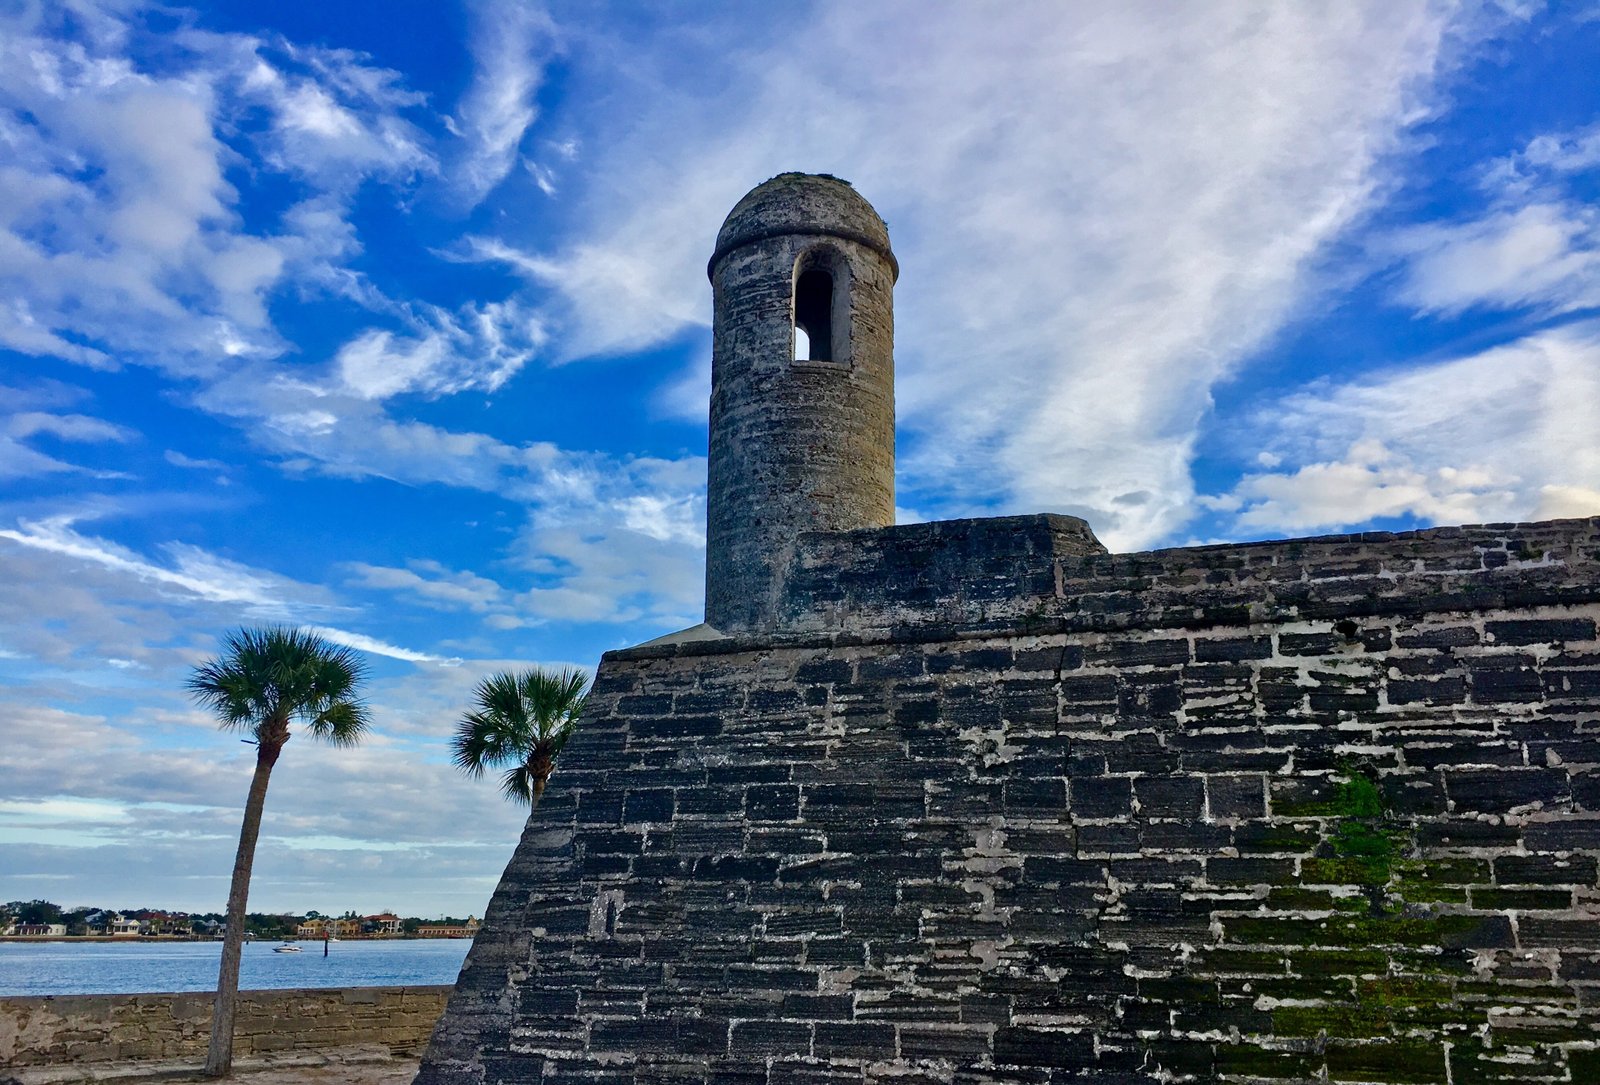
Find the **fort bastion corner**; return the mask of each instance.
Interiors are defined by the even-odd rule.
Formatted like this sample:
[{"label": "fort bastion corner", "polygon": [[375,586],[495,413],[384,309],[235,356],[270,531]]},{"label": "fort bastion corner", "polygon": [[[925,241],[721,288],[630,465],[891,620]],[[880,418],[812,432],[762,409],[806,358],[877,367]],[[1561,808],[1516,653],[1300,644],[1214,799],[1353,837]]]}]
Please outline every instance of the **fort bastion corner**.
[{"label": "fort bastion corner", "polygon": [[1600,1062],[1600,519],[1489,525],[1109,554],[1081,519],[1047,514],[894,526],[893,288],[899,271],[883,221],[849,184],[823,175],[782,174],[754,188],[727,216],[709,262],[714,318],[705,625],[604,657],[582,727],[508,865],[416,1080],[421,1085],[692,1082],[710,1085],[1119,1082],[1599,1082]]}]

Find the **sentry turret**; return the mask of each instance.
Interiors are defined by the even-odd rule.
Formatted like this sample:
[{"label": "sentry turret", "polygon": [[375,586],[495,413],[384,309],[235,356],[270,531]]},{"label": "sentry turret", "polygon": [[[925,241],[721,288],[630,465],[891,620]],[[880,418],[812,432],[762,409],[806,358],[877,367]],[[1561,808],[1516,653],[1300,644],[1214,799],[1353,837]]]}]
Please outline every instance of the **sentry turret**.
[{"label": "sentry turret", "polygon": [[724,632],[769,630],[778,626],[783,581],[798,533],[884,527],[894,522],[893,287],[899,271],[882,218],[848,183],[826,175],[786,173],[760,184],[736,204],[720,230],[708,268],[715,305],[709,454],[706,623]]}]

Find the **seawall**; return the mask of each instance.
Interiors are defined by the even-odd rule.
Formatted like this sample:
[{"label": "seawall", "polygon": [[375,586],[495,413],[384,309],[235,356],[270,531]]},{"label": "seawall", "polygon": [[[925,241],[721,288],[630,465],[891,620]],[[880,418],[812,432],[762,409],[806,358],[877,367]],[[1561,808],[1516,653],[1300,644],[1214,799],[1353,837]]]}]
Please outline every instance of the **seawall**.
[{"label": "seawall", "polygon": [[[210,992],[0,998],[0,1069],[156,1060],[203,1059],[208,1043],[214,996]],[[421,1049],[453,988],[441,985],[331,989],[256,990],[240,992],[234,1052],[236,1057],[368,1045],[386,1046],[396,1051]]]}]

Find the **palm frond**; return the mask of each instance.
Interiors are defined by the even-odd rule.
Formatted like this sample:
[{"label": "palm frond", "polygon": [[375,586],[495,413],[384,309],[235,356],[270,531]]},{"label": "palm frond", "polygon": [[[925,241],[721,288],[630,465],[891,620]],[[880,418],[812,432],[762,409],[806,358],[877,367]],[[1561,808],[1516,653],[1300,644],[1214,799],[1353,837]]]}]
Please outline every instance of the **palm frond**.
[{"label": "palm frond", "polygon": [[211,711],[222,728],[251,731],[260,742],[268,733],[286,734],[291,719],[305,724],[312,735],[338,745],[353,745],[368,726],[367,712],[356,693],[366,674],[363,658],[349,648],[331,644],[310,631],[279,626],[238,629],[224,636],[224,654],[195,668],[186,687],[201,705]]},{"label": "palm frond", "polygon": [[453,759],[456,765],[471,776],[478,777],[488,768],[523,759],[522,751],[526,743],[525,733],[516,721],[509,721],[487,712],[470,712],[458,724],[452,740]]},{"label": "palm frond", "polygon": [[531,806],[534,800],[532,775],[527,763],[519,763],[511,768],[503,775],[501,789],[506,798],[511,801]]},{"label": "palm frond", "polygon": [[511,800],[532,803],[536,789],[541,785],[532,768],[536,750],[553,758],[571,735],[585,703],[586,673],[572,668],[551,672],[536,667],[516,672],[497,672],[480,681],[473,693],[477,708],[463,715],[451,740],[454,763],[471,777],[481,776],[487,768],[509,766],[502,779],[502,790]]},{"label": "palm frond", "polygon": [[370,726],[370,721],[365,705],[349,700],[337,700],[331,702],[309,722],[308,729],[314,736],[335,746],[348,747],[357,745]]}]

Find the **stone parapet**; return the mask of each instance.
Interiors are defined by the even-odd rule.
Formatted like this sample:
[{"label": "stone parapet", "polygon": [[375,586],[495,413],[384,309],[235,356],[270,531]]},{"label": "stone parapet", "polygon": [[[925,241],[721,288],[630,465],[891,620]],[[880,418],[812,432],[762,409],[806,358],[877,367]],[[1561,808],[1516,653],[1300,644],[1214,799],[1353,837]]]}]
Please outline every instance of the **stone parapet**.
[{"label": "stone parapet", "polygon": [[1448,610],[1579,604],[1600,600],[1600,518],[1382,532],[1110,554],[1077,517],[1041,515],[936,522],[840,533],[807,533],[798,538],[782,601],[783,625],[780,631],[640,646],[611,653],[606,658],[637,659],[746,651],[770,644],[800,645],[923,642],[968,638],[1012,629],[1036,634],[1242,625],[1301,619],[1341,620]]}]

